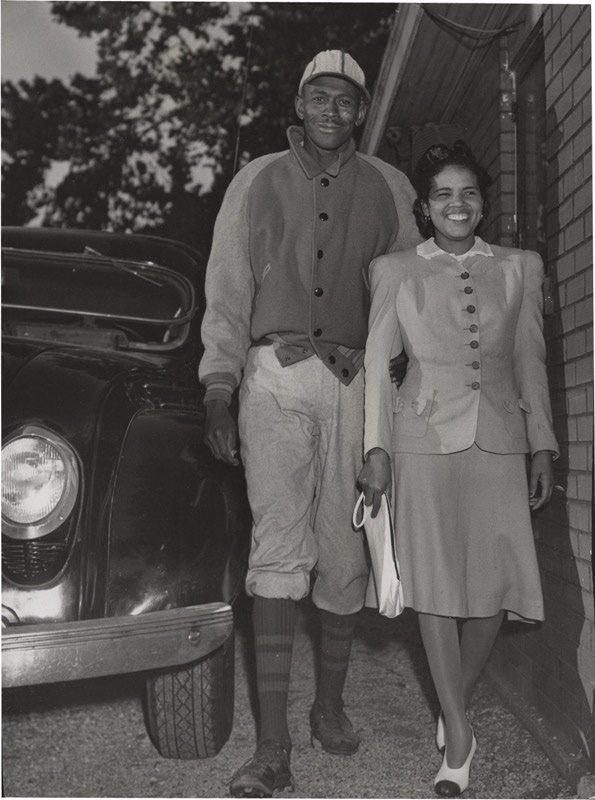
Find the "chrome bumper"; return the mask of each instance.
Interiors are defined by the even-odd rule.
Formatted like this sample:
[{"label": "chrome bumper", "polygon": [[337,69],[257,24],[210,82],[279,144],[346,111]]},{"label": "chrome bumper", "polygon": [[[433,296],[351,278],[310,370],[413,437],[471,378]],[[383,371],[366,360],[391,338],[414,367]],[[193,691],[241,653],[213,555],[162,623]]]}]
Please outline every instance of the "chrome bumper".
[{"label": "chrome bumper", "polygon": [[72,680],[184,665],[206,656],[224,643],[233,631],[233,613],[231,607],[223,602],[147,613],[142,615],[70,622],[10,626],[2,630],[2,680],[4,688]]}]

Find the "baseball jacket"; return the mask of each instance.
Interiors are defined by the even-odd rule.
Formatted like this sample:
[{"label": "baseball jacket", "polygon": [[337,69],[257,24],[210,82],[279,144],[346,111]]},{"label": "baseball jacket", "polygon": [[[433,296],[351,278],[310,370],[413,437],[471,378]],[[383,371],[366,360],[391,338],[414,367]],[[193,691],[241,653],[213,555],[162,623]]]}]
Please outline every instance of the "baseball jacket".
[{"label": "baseball jacket", "polygon": [[[390,453],[450,453],[466,449],[475,443],[482,449],[496,453],[518,453],[550,450],[556,458],[559,452],[553,429],[545,361],[542,312],[543,264],[535,252],[488,245],[477,237],[474,246],[464,257],[449,255],[429,240],[406,252],[380,257],[371,266],[371,312],[365,362],[365,452],[378,446]],[[410,359],[405,378],[398,390],[386,373],[386,360],[404,347]]]},{"label": "baseball jacket", "polygon": [[278,359],[284,367],[315,354],[344,383],[348,385],[363,364],[369,306],[368,265],[378,254],[409,247],[420,241],[412,211],[415,194],[406,176],[381,160],[358,153],[353,142],[326,171],[303,148],[303,129],[294,126],[288,129],[289,150],[256,159],[241,170],[229,186],[217,218],[205,285],[207,307],[202,326],[202,337],[205,350],[199,369],[200,381],[208,387],[205,400],[220,399],[228,401],[240,381],[247,353],[252,344],[273,340]]}]

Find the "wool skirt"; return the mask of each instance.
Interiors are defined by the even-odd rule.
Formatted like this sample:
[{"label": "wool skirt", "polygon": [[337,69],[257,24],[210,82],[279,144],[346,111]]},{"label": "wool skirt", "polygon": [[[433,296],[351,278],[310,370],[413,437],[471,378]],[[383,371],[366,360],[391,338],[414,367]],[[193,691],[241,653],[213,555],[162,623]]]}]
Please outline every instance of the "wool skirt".
[{"label": "wool skirt", "polygon": [[474,446],[466,450],[450,454],[393,453],[394,486],[393,504],[397,553],[400,565],[405,605],[419,612],[452,617],[490,617],[505,609],[511,617],[531,621],[543,620],[543,597],[530,517],[526,460],[524,454],[493,454]]}]

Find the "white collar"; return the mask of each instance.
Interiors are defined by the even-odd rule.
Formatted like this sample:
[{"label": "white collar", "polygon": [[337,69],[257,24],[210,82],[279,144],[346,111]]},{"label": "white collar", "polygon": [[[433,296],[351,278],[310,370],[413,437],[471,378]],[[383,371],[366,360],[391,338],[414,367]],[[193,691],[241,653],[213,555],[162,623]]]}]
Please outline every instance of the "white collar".
[{"label": "white collar", "polygon": [[442,255],[447,255],[459,261],[473,255],[480,255],[488,257],[493,257],[494,255],[490,245],[477,236],[475,236],[475,241],[471,248],[461,255],[456,255],[448,253],[438,246],[433,238],[426,240],[417,246],[417,254],[428,260],[434,257]]}]

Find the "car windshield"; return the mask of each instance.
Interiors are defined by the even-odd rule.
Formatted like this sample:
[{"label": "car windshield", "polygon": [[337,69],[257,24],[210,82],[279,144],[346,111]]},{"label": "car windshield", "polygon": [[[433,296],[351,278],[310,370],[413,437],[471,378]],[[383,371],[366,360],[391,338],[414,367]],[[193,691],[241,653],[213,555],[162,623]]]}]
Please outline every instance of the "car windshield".
[{"label": "car windshield", "polygon": [[89,249],[83,254],[41,252],[4,248],[2,263],[2,287],[3,329],[5,334],[32,338],[94,344],[122,349],[171,349],[185,340],[189,323],[196,311],[194,290],[190,281],[184,276],[153,263],[111,258]]}]

